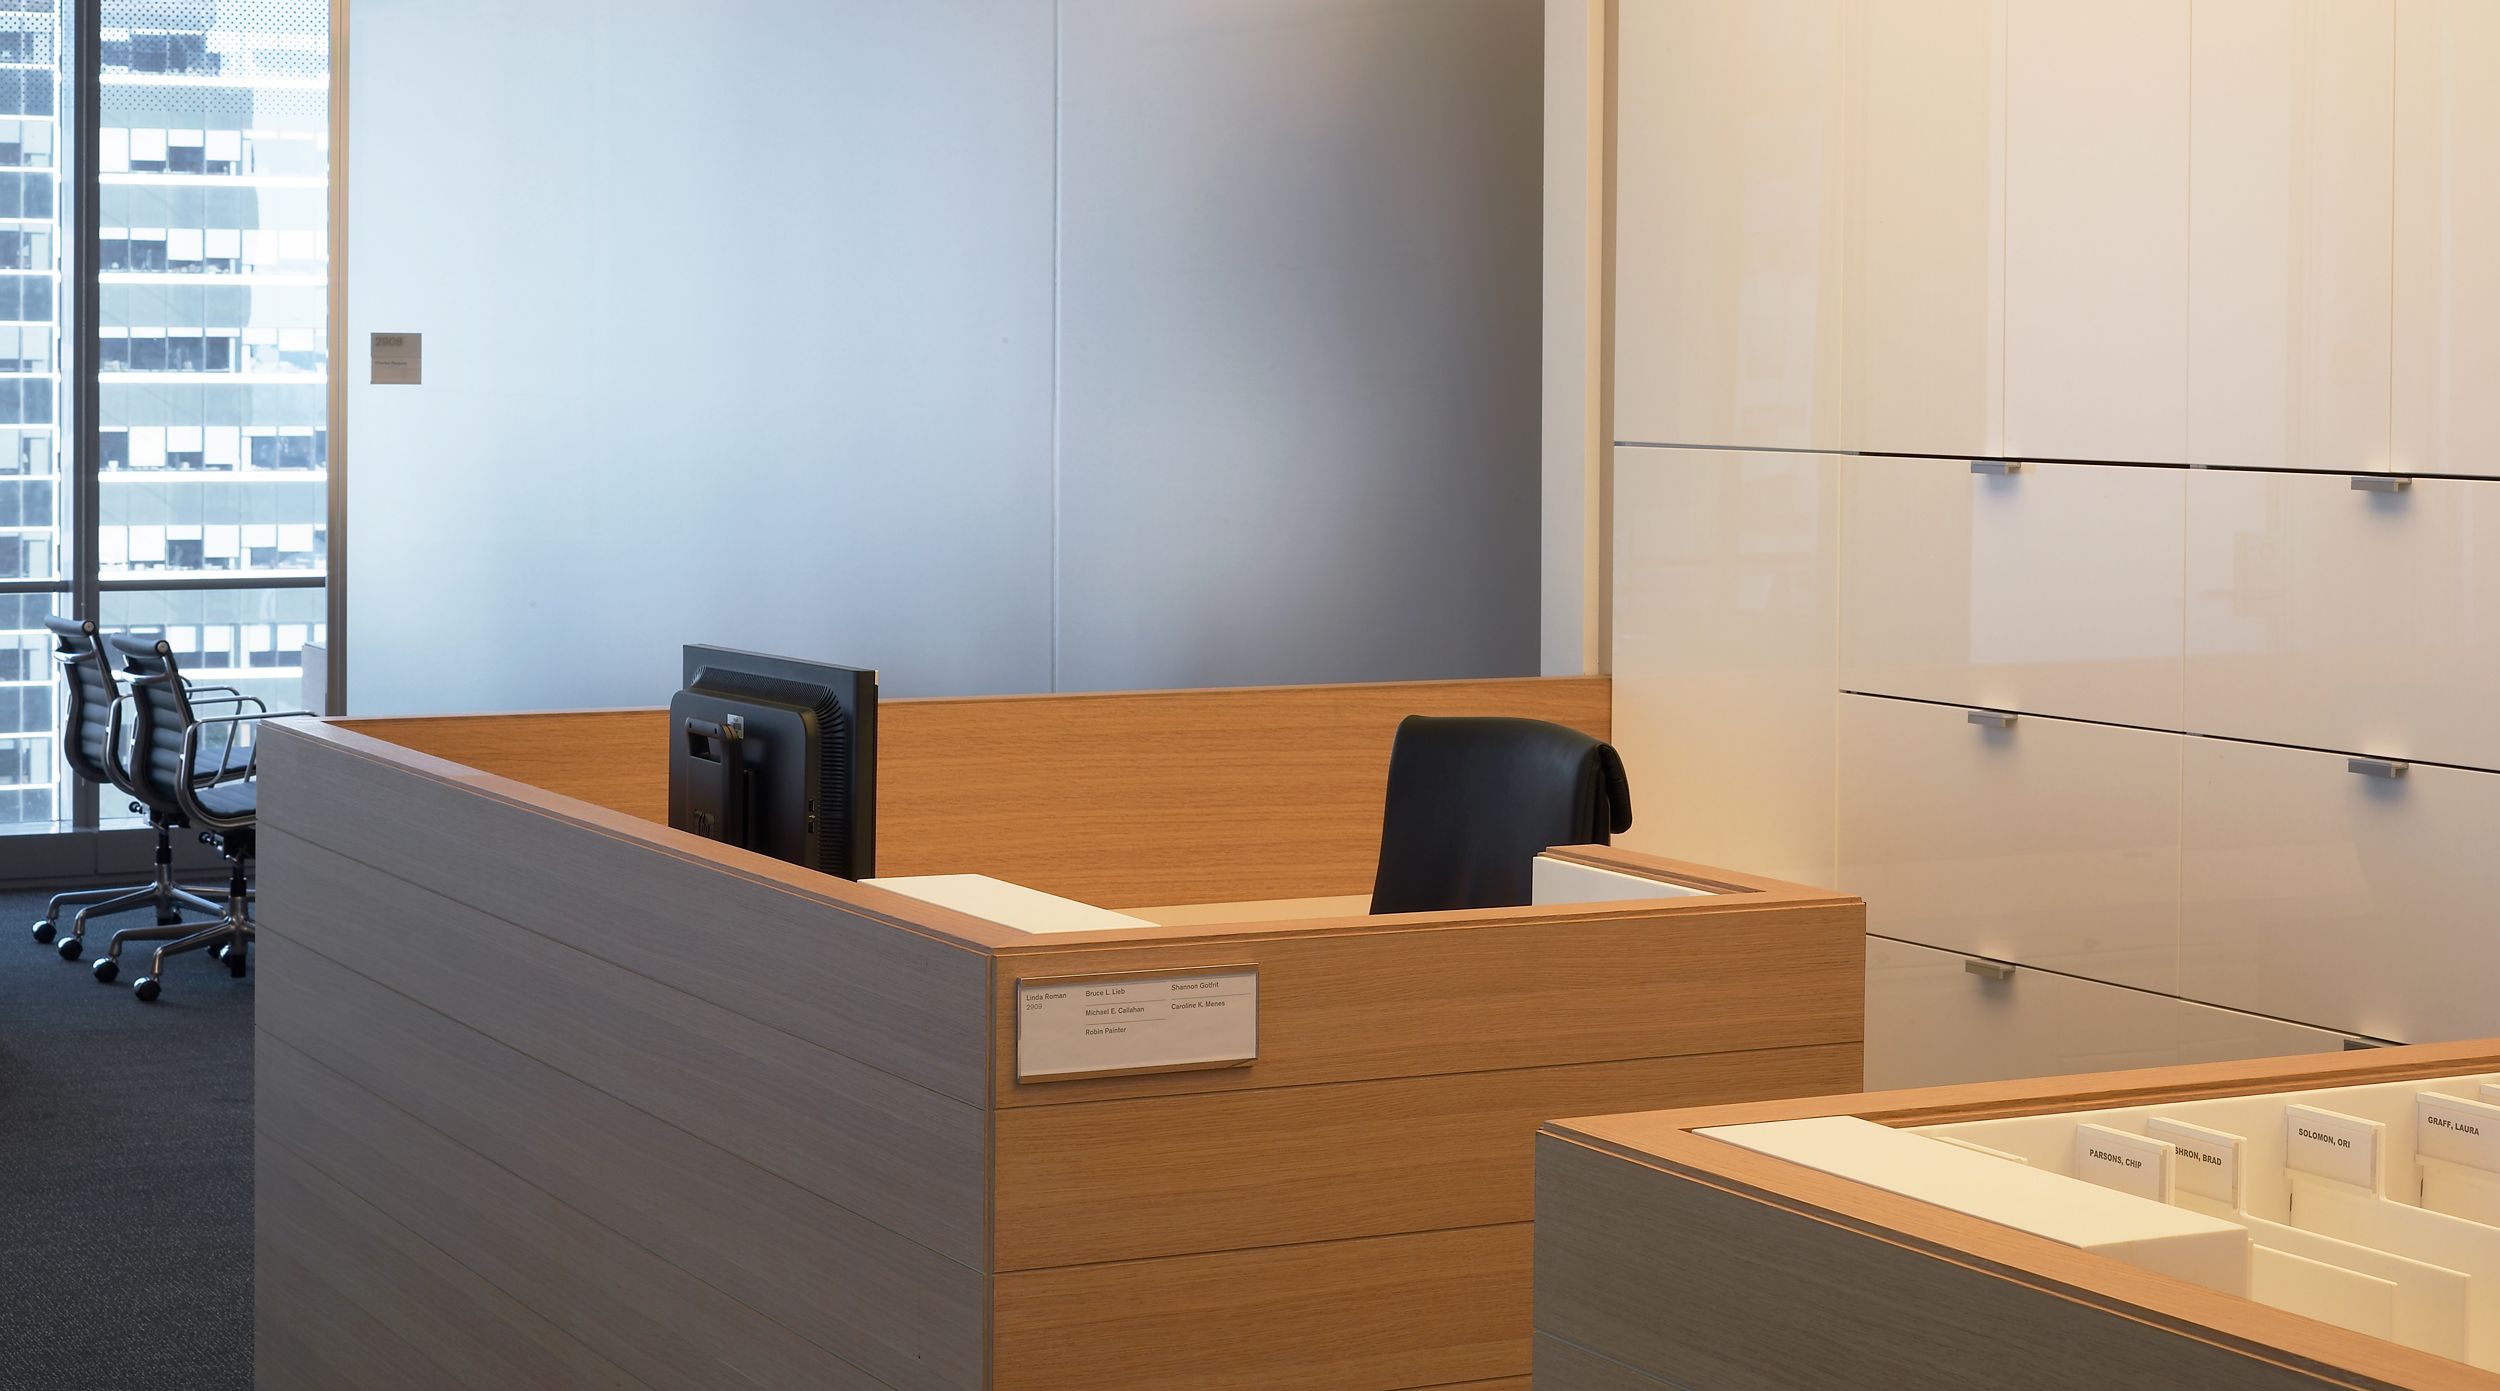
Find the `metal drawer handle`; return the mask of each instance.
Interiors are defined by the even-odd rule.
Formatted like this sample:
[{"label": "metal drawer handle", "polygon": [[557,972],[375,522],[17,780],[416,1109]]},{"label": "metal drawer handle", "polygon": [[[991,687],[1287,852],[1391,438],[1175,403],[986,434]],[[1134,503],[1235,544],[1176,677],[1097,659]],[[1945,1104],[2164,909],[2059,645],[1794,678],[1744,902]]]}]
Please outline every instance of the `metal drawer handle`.
[{"label": "metal drawer handle", "polygon": [[1973,709],[1965,711],[1967,723],[2003,730],[2012,728],[2018,717],[2014,713],[1998,710]]},{"label": "metal drawer handle", "polygon": [[2003,476],[2017,474],[2022,467],[2021,461],[1993,460],[1971,460],[1970,465],[1971,471],[1975,474],[1996,475]]},{"label": "metal drawer handle", "polygon": [[2386,475],[2355,475],[2350,477],[2350,486],[2353,490],[2386,494],[2402,493],[2408,489],[2413,480],[2409,477]]},{"label": "metal drawer handle", "polygon": [[2367,776],[2391,779],[2404,777],[2409,766],[2406,762],[2393,760],[2355,757],[2347,760],[2348,771]]},{"label": "metal drawer handle", "polygon": [[1964,972],[1997,982],[2009,980],[2015,975],[2016,967],[2010,964],[1978,958],[1965,958]]}]

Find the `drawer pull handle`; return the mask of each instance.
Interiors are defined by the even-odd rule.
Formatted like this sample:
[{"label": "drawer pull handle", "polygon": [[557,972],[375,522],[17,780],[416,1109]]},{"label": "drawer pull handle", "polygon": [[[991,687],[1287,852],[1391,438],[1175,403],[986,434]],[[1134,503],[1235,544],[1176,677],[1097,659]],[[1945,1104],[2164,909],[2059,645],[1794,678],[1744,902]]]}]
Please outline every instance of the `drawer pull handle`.
[{"label": "drawer pull handle", "polygon": [[2350,486],[2353,490],[2386,494],[2406,492],[2413,480],[2409,477],[2386,475],[2355,475],[2350,477]]},{"label": "drawer pull handle", "polygon": [[2022,467],[2021,461],[1995,460],[1973,460],[1970,464],[1971,471],[1975,474],[2006,476],[2018,473]]},{"label": "drawer pull handle", "polygon": [[2018,717],[2014,713],[1998,710],[1973,709],[1966,711],[1967,723],[2003,730],[2012,728]]},{"label": "drawer pull handle", "polygon": [[1999,982],[2010,980],[2015,975],[2016,967],[2007,963],[1977,958],[1966,958],[1964,965],[1966,973]]},{"label": "drawer pull handle", "polygon": [[2400,778],[2405,775],[2409,766],[2406,762],[2393,760],[2355,757],[2347,759],[2347,767],[2350,772],[2367,776],[2390,779]]}]

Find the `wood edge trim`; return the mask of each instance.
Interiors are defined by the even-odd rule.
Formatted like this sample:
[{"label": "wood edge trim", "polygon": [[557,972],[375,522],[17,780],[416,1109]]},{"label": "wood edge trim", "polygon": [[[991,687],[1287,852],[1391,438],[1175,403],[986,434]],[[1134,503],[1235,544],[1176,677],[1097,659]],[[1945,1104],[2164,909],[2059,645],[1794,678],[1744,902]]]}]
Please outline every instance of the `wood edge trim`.
[{"label": "wood edge trim", "polygon": [[[1547,926],[1576,926],[1711,916],[1763,916],[1782,928],[1796,925],[1787,920],[1793,910],[1864,910],[1861,901],[1813,892],[1802,896],[1765,892],[1727,898],[1677,897],[1504,908],[1323,918],[1284,919],[1043,934],[1017,934],[1018,940],[994,948],[998,955],[1023,957],[1075,951],[1228,944],[1249,937],[1291,940]],[[1862,915],[1853,926],[1862,934]]]},{"label": "wood edge trim", "polygon": [[1870,1187],[1702,1136],[1682,1134],[1672,1153],[1620,1146],[1549,1124],[1539,1128],[1538,1137],[1711,1190],[2088,1308],[2353,1391],[2487,1391],[2500,1385],[2500,1377],[2455,1361],[2262,1305],[1996,1223]]},{"label": "wood edge trim", "polygon": [[537,816],[841,910],[874,924],[902,930],[953,948],[986,954],[1027,934],[899,894],[808,871],[762,855],[725,846],[654,823],[459,764],[326,722],[294,720],[272,726],[281,737],[300,736],[350,757],[415,776]]},{"label": "wood edge trim", "polygon": [[2212,1063],[2008,1081],[1552,1121],[1565,1131],[1638,1150],[1653,1137],[1725,1125],[1848,1114],[1895,1127],[1993,1119],[2316,1088],[2414,1080],[2459,1072],[2500,1072],[2500,1037],[2474,1040],[2247,1061]]}]

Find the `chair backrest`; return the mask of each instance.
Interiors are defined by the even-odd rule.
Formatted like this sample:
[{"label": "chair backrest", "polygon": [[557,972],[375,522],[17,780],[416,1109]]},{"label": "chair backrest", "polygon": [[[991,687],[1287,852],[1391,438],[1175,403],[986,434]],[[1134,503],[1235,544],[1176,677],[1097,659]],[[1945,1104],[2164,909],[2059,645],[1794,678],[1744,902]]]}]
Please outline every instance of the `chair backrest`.
[{"label": "chair backrest", "polygon": [[1568,726],[1516,718],[1410,716],[1400,723],[1392,752],[1381,847],[1371,912],[1390,913],[1512,906],[1530,903],[1533,858],[1553,845],[1600,844],[1632,824],[1628,785],[1620,758],[1610,746]]},{"label": "chair backrest", "polygon": [[64,758],[78,778],[111,785],[113,710],[120,694],[110,658],[104,650],[95,622],[54,616],[43,621],[56,640],[55,659],[62,669],[66,692],[66,708],[62,738]]},{"label": "chair backrest", "polygon": [[159,638],[113,634],[103,640],[122,661],[133,698],[129,790],[151,809],[169,815],[182,814],[185,776],[184,742],[193,717],[187,691],[169,644]]}]

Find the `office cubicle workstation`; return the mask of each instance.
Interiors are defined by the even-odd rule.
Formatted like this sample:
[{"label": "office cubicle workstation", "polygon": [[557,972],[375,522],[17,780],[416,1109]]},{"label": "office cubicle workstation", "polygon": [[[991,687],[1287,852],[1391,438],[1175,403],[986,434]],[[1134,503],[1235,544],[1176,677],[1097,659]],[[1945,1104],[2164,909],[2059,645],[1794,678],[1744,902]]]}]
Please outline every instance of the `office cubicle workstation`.
[{"label": "office cubicle workstation", "polygon": [[674,831],[663,825],[667,726],[660,711],[291,723],[267,739],[257,1091],[260,1384],[272,1388],[381,1383],[412,1367],[478,1384],[804,1385],[1132,1389],[1170,1385],[1525,1388],[1530,1371],[1531,1137],[1550,1116],[1848,1092],[1860,1076],[1863,904],[1847,895],[1600,846],[1559,847],[1538,858],[1535,903],[1513,908],[1369,915],[1391,736],[1408,713],[1530,716],[1606,735],[1607,683],[1575,678],[895,702],[881,707],[879,880],[854,884]]},{"label": "office cubicle workstation", "polygon": [[1539,1134],[1536,1257],[1539,1391],[1734,1385],[2104,1386],[2165,1384],[2247,1388],[2500,1388],[2500,1039],[2472,1042],[1557,1121]]}]

